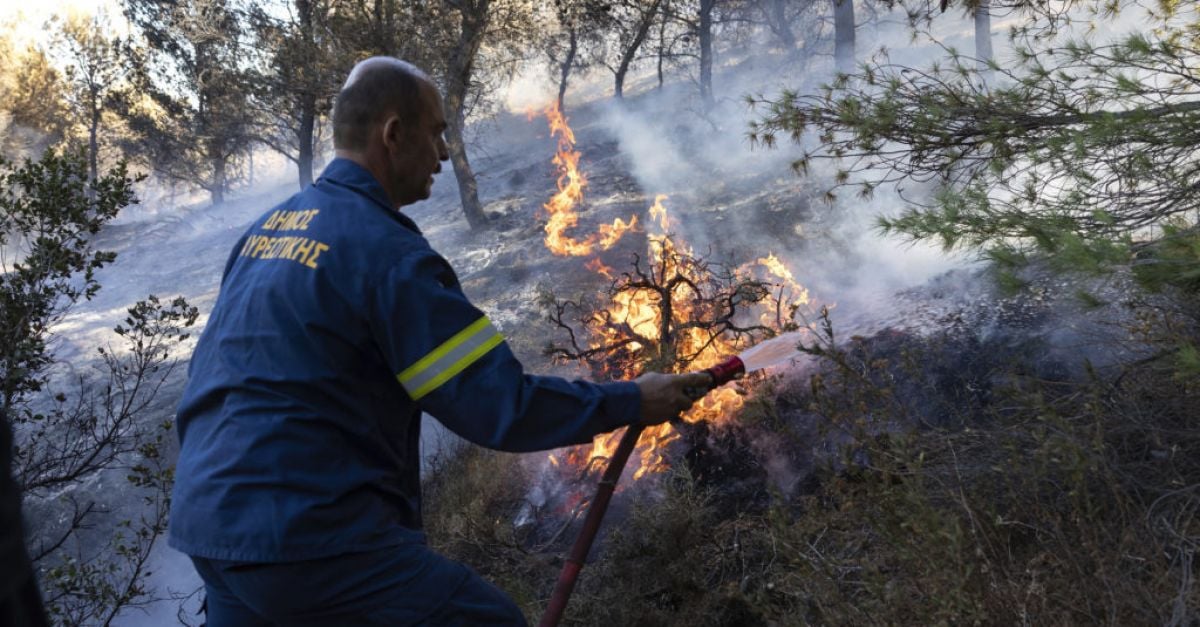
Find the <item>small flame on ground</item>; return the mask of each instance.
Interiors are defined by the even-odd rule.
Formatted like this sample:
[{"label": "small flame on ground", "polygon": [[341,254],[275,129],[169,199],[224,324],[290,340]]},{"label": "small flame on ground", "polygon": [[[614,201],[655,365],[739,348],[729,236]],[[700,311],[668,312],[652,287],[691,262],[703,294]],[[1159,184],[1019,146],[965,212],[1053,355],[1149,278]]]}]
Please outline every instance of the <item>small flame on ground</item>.
[{"label": "small flame on ground", "polygon": [[780,278],[784,279],[790,283],[795,283],[794,277],[790,270],[779,260],[772,251],[767,257],[756,259],[757,263],[764,266],[774,275]]},{"label": "small flame on ground", "polygon": [[[738,271],[753,273],[754,267],[760,267],[765,269],[768,275],[775,277],[781,281],[776,298],[777,303],[781,306],[786,306],[791,309],[797,309],[810,303],[810,296],[808,290],[797,282],[789,268],[771,251],[767,257],[758,258],[755,262],[743,265]],[[760,322],[766,325],[782,326],[782,311],[778,308],[774,311],[763,312],[760,316]]]},{"label": "small flame on ground", "polygon": [[666,209],[662,202],[668,199],[668,196],[664,194],[657,194],[653,204],[649,209],[649,213],[652,219],[656,220],[663,232],[669,231],[669,222]]},{"label": "small flame on ground", "polygon": [[602,275],[611,281],[615,278],[615,270],[605,264],[597,257],[591,260],[585,264],[585,268]]},{"label": "small flame on ground", "polygon": [[792,290],[794,302],[799,305],[806,305],[810,303],[810,298],[808,290],[797,282],[792,273],[776,255],[772,252],[765,258],[758,258],[757,263],[767,269],[770,274],[784,281],[784,286]]},{"label": "small flame on ground", "polygon": [[561,256],[584,256],[592,254],[596,249],[607,250],[617,243],[625,233],[636,229],[637,217],[632,215],[628,222],[618,218],[610,224],[600,225],[598,232],[581,239],[573,238],[565,233],[578,225],[579,217],[575,208],[582,201],[587,182],[586,177],[579,167],[581,153],[575,149],[575,136],[566,118],[559,110],[556,104],[552,104],[543,109],[552,135],[557,137],[557,150],[553,162],[558,171],[557,192],[544,206],[549,216],[544,229],[546,234],[544,240],[546,246],[553,254]]}]

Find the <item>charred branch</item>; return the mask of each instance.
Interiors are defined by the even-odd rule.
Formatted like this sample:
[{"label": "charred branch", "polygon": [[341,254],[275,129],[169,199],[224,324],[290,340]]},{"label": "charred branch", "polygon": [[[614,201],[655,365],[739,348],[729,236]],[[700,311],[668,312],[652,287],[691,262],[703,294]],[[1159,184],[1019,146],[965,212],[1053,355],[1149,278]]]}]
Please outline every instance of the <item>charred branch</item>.
[{"label": "charred branch", "polygon": [[[744,346],[778,331],[751,315],[753,309],[761,314],[763,305],[777,321],[785,310],[795,312],[795,305],[782,302],[783,289],[776,298],[773,285],[706,260],[689,251],[677,250],[669,235],[652,239],[652,260],[634,254],[628,267],[604,291],[599,303],[589,300],[561,300],[547,293],[542,300],[550,321],[566,335],[566,341],[548,346],[545,353],[559,359],[586,362],[598,375],[656,370],[670,371],[686,369],[720,340]],[[645,305],[634,313],[632,303]]]}]

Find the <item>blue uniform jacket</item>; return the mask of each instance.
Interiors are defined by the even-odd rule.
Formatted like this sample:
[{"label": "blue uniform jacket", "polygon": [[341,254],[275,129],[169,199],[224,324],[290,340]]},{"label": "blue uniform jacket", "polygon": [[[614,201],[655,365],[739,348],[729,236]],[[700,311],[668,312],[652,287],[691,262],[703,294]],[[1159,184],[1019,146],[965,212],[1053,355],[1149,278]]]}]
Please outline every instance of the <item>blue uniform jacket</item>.
[{"label": "blue uniform jacket", "polygon": [[425,411],[467,440],[487,447],[511,451],[531,451],[587,442],[595,435],[640,420],[638,388],[631,382],[600,384],[528,375],[486,316],[466,299],[448,262],[434,251],[411,220],[389,206],[385,193],[368,171],[346,159],[333,160],[318,181],[260,218],[237,243],[226,265],[220,294],[189,365],[189,379],[176,417],[180,443],[168,544],[189,555],[232,561],[273,562],[304,560],[422,541],[419,468],[420,412]]}]

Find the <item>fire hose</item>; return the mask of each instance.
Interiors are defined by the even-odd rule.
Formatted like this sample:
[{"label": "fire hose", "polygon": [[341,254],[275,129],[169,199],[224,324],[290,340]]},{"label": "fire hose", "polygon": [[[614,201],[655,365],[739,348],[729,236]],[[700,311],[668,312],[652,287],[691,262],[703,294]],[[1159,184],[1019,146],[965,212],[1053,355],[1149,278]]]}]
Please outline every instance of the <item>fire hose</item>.
[{"label": "fire hose", "polygon": [[[614,491],[628,459],[636,445],[645,425],[632,425],[627,428],[609,462],[599,482],[595,496],[588,508],[582,527],[567,557],[546,609],[539,623],[539,627],[556,627],[559,623],[596,536]],[[741,359],[735,356],[703,371],[711,376],[711,383],[697,397],[736,378],[745,372],[745,366]]]}]

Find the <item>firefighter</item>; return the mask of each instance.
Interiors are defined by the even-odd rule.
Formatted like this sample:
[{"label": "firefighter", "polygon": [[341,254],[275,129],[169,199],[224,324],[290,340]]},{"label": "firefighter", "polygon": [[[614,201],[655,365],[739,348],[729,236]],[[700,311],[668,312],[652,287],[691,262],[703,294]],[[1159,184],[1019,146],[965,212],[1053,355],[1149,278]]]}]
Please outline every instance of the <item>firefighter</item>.
[{"label": "firefighter", "polygon": [[429,197],[434,176],[448,158],[442,100],[426,74],[398,59],[378,57],[357,64],[337,97],[332,121],[336,155],[317,182],[266,213],[236,243],[225,266],[219,297],[194,353],[177,417],[180,449],[169,531],[169,545],[189,555],[206,585],[208,621],[212,627],[266,625],[521,625],[525,620],[511,599],[471,570],[428,549],[422,530],[418,447],[422,411],[473,443],[504,451],[533,451],[589,442],[594,435],[634,423],[657,424],[676,416],[693,402],[685,391],[708,384],[708,374],[646,375],[634,381],[599,384],[526,374],[492,322],[464,296],[453,270],[398,208]]}]

